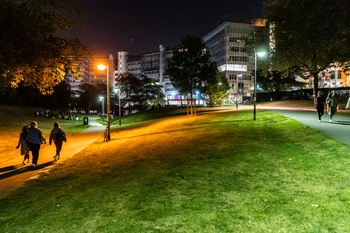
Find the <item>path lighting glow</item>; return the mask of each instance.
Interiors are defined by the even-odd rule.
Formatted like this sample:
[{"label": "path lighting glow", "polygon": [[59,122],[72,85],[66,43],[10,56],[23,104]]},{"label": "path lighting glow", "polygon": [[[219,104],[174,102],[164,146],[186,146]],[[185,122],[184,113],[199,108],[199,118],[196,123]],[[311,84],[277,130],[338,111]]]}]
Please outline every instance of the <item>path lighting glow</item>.
[{"label": "path lighting glow", "polygon": [[255,49],[255,56],[254,63],[255,67],[254,78],[254,96],[253,100],[254,106],[254,122],[256,119],[256,103],[257,81],[257,57],[264,57],[266,54],[266,52],[262,51],[258,51],[258,53]]},{"label": "path lighting glow", "polygon": [[96,66],[98,67],[97,68],[102,71],[105,70],[106,70],[107,76],[107,92],[106,96],[107,100],[107,141],[111,140],[110,139],[110,86],[109,73],[109,69],[108,65],[100,64]]}]

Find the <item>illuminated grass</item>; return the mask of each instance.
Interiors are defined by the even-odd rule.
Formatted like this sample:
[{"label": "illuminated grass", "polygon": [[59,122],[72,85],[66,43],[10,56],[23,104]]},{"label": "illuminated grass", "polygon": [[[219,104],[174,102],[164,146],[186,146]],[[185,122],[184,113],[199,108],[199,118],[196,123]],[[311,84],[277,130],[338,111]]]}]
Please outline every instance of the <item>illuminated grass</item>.
[{"label": "illuminated grass", "polygon": [[0,200],[0,232],[35,232],[39,230],[43,232],[317,232],[350,232],[348,221],[350,217],[350,194],[348,170],[350,163],[348,154],[349,146],[336,141],[295,121],[267,111],[259,111],[257,121],[252,121],[252,111],[237,111],[235,112],[215,112],[200,114],[195,117],[180,116],[154,121],[139,127],[124,127],[111,132],[112,141],[105,143],[96,143],[64,163],[57,164],[49,173],[27,183],[25,187]]},{"label": "illuminated grass", "polygon": [[2,162],[13,159],[17,158],[20,154],[19,150],[14,149],[17,144],[19,139],[19,135],[21,131],[23,126],[28,124],[32,121],[38,121],[39,127],[47,138],[53,126],[54,122],[59,121],[60,125],[64,129],[68,136],[68,137],[72,135],[80,132],[87,128],[88,126],[82,124],[82,117],[80,114],[80,121],[58,119],[35,116],[33,113],[35,111],[44,111],[43,109],[30,107],[18,106],[4,106],[0,105],[0,129],[1,139],[3,143],[0,144],[0,161]]}]

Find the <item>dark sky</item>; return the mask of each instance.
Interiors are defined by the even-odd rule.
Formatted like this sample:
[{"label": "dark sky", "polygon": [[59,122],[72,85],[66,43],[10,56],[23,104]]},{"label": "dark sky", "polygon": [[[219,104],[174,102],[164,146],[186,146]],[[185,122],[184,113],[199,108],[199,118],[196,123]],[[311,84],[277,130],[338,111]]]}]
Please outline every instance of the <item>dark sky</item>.
[{"label": "dark sky", "polygon": [[[80,20],[82,24],[76,33],[83,43],[89,47],[91,52],[96,55],[104,55],[112,53],[115,57],[118,51],[124,51],[137,53],[156,51],[161,43],[172,48],[180,44],[182,38],[189,34],[193,34],[203,37],[218,26],[220,22],[225,15],[248,18],[263,17],[263,0],[214,0],[210,1],[200,0],[76,0],[76,4],[84,15]],[[130,42],[133,37],[133,43]]]}]

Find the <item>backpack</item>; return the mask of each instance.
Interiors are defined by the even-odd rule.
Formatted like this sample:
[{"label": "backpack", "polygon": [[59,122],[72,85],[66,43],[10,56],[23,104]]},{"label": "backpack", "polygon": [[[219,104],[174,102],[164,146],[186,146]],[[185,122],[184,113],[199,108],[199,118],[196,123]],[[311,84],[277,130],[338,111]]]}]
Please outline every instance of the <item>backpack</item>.
[{"label": "backpack", "polygon": [[66,143],[66,136],[64,132],[65,131],[60,130],[60,131],[55,133],[54,137],[56,141],[65,141]]}]

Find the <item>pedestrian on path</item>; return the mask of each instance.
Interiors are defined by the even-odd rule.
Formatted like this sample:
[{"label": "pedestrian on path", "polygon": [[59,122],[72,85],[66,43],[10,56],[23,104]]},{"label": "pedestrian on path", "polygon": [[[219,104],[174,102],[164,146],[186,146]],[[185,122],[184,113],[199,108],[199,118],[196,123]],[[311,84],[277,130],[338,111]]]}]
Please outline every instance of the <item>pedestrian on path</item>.
[{"label": "pedestrian on path", "polygon": [[323,96],[321,91],[318,91],[316,99],[316,103],[315,103],[318,115],[318,121],[320,124],[321,120],[322,115],[323,117],[324,112],[324,108],[325,100],[324,96]]},{"label": "pedestrian on path", "polygon": [[18,146],[17,144],[16,149],[20,148],[20,152],[21,156],[25,156],[24,157],[22,164],[25,165],[26,163],[25,164],[26,159],[28,164],[29,162],[29,148],[27,144],[26,139],[28,132],[28,128],[27,126],[23,126],[22,130],[19,136]]},{"label": "pedestrian on path", "polygon": [[32,153],[32,166],[35,167],[37,166],[41,144],[46,144],[46,140],[42,132],[38,127],[38,126],[37,122],[33,121],[28,129],[28,134],[26,138],[26,141],[29,148]]},{"label": "pedestrian on path", "polygon": [[329,93],[326,100],[328,114],[329,116],[329,121],[332,122],[333,117],[335,114],[337,110],[337,101],[335,97],[335,92],[333,91]]},{"label": "pedestrian on path", "polygon": [[54,123],[54,127],[51,131],[49,141],[49,145],[51,145],[53,140],[56,148],[56,153],[54,157],[55,162],[56,161],[60,159],[60,154],[62,147],[63,141],[66,142],[67,142],[66,134],[65,133],[63,129],[61,128],[59,123],[57,122]]}]

